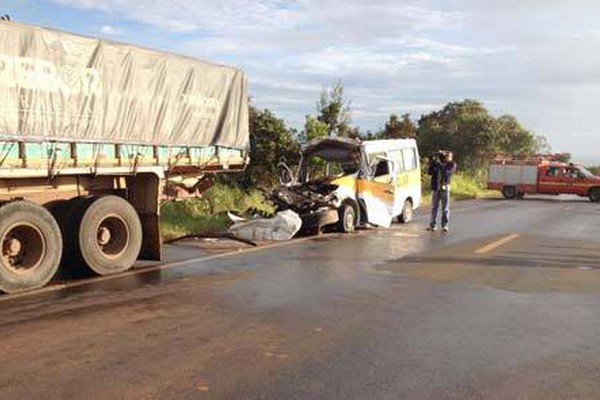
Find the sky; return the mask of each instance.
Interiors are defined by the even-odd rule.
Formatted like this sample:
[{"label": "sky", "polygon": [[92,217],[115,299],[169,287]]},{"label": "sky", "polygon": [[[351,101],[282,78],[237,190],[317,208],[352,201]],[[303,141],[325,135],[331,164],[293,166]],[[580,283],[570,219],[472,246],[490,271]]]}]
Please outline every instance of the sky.
[{"label": "sky", "polygon": [[9,13],[13,20],[175,52],[242,68],[248,75],[253,104],[260,108],[269,108],[293,127],[302,128],[306,114],[314,114],[321,91],[340,82],[344,85],[346,98],[351,101],[353,123],[364,131],[381,129],[391,113],[409,113],[415,121],[422,114],[441,108],[445,103],[469,98],[481,101],[494,115],[513,114],[527,128],[538,134],[545,134],[555,152],[571,152],[577,161],[600,162],[600,0],[435,0],[419,1],[385,0],[41,0],[0,0],[0,13]]}]

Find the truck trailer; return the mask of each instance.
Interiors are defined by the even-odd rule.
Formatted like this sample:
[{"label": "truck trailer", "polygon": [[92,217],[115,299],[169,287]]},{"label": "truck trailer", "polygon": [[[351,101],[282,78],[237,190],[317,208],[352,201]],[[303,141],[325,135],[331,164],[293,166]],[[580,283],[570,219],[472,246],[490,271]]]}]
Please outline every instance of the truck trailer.
[{"label": "truck trailer", "polygon": [[161,260],[160,201],[166,196],[195,195],[208,188],[215,173],[243,170],[249,161],[249,135],[247,79],[241,70],[174,54],[7,21],[0,22],[0,291],[11,293],[39,288],[51,280],[61,265],[65,268],[84,266],[99,275],[115,274],[131,268],[137,259]]}]

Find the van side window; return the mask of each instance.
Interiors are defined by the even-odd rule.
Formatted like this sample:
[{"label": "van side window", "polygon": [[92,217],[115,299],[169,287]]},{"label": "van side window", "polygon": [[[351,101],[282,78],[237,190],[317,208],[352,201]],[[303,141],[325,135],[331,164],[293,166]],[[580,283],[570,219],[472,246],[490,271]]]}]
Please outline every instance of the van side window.
[{"label": "van side window", "polygon": [[405,171],[404,163],[402,153],[402,151],[400,150],[389,151],[389,157],[394,160],[397,164],[398,171],[395,172],[400,173],[401,173]]},{"label": "van side window", "polygon": [[374,177],[378,177],[382,176],[389,175],[389,169],[388,162],[384,160],[382,160],[377,163],[375,171]]},{"label": "van side window", "polygon": [[403,154],[405,171],[411,171],[417,169],[417,163],[416,150],[413,148],[406,148],[404,149],[403,150]]}]

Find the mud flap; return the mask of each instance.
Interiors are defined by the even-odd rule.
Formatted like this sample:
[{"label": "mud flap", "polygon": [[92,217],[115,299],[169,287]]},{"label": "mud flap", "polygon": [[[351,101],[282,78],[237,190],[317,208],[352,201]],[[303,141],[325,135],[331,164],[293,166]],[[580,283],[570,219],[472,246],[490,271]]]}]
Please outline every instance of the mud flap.
[{"label": "mud flap", "polygon": [[128,195],[128,199],[138,213],[141,221],[143,232],[143,240],[139,258],[145,260],[160,261],[162,258],[162,240],[160,228],[159,199],[161,192],[161,180],[154,174],[138,174],[127,179]]}]

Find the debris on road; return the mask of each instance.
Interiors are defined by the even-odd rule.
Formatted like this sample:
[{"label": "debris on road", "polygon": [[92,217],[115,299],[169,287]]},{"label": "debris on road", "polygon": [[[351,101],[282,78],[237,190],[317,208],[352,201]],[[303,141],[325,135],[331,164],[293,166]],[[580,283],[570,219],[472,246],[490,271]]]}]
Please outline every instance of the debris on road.
[{"label": "debris on road", "polygon": [[284,241],[292,239],[302,226],[302,220],[297,213],[291,210],[284,210],[276,213],[272,218],[242,219],[236,216],[230,216],[234,223],[229,229],[229,233],[238,239],[250,241],[259,241],[263,240],[272,241]]}]

